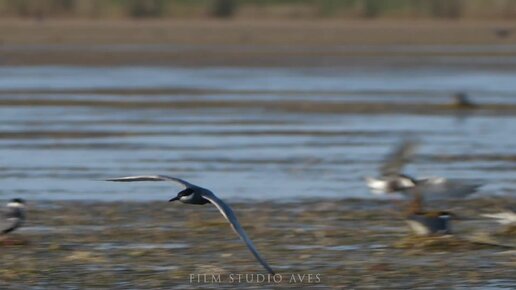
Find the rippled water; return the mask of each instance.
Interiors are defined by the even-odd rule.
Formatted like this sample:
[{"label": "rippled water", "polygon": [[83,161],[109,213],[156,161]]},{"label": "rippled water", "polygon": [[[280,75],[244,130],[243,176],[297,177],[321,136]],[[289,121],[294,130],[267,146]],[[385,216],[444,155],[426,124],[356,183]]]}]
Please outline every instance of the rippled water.
[{"label": "rippled water", "polygon": [[[161,183],[116,184],[99,181],[104,178],[143,174],[167,174],[185,178],[197,184],[211,188],[222,196],[246,199],[285,199],[297,197],[371,197],[360,178],[366,175],[375,175],[382,158],[404,136],[416,136],[422,140],[419,157],[406,171],[419,176],[444,176],[454,178],[480,178],[488,182],[479,195],[515,194],[516,116],[473,113],[469,115],[397,113],[389,112],[376,114],[299,112],[284,110],[268,110],[254,106],[252,102],[275,101],[338,103],[446,103],[455,91],[467,91],[477,103],[516,105],[516,71],[451,67],[393,67],[307,68],[263,68],[73,67],[50,67],[0,67],[0,101],[25,100],[15,105],[7,102],[0,107],[0,176],[2,197],[22,196],[31,199],[167,200],[177,190]],[[220,101],[249,101],[249,105],[231,109],[209,105]],[[143,101],[167,106],[135,107],[124,104]],[[199,102],[198,106],[174,107],[174,102]],[[146,93],[145,89],[159,89],[163,92]],[[42,104],[42,100],[63,101]]]}]

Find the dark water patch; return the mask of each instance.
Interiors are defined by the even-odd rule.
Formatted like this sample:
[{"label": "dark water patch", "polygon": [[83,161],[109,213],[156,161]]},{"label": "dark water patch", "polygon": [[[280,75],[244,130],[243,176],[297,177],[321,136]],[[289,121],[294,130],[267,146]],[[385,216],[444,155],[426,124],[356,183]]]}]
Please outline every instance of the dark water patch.
[{"label": "dark water patch", "polygon": [[[42,139],[46,138],[55,139],[64,139],[87,138],[98,138],[119,137],[136,135],[140,135],[140,133],[109,132],[95,131],[97,132],[88,132],[66,131],[26,131],[22,132],[0,132],[0,139]],[[153,133],[142,133],[142,135],[148,135]]]},{"label": "dark water patch", "polygon": [[79,100],[75,101],[67,100],[28,100],[0,99],[0,106],[21,106],[62,107],[80,107],[103,108],[134,109],[150,109],[159,108],[182,109],[205,108],[203,109],[226,108],[238,109],[253,108],[301,113],[364,114],[456,114],[463,112],[479,114],[498,115],[510,115],[516,113],[516,105],[483,104],[473,109],[462,109],[450,104],[402,104],[380,103],[358,103],[336,102],[328,103],[312,101],[304,101],[300,102],[290,101],[225,101],[221,100],[215,101],[187,101],[167,102],[163,101],[155,102],[145,102],[139,101],[129,102],[107,101],[97,101]]},{"label": "dark water patch", "polygon": [[432,156],[424,156],[420,155],[420,157],[423,161],[444,162],[451,162],[474,161],[484,161],[491,162],[495,161],[512,162],[516,161],[516,154],[475,154],[470,155],[466,154],[458,155],[451,155],[437,154]]}]

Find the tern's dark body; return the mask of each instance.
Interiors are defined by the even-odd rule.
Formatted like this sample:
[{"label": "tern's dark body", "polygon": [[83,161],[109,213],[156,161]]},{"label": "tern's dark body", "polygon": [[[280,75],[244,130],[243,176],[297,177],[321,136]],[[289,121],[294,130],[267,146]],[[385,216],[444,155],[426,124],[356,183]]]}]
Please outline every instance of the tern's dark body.
[{"label": "tern's dark body", "polygon": [[178,200],[183,203],[188,204],[203,205],[207,203],[210,203],[210,201],[203,197],[201,193],[202,192],[212,192],[202,187],[195,186],[194,188],[188,188],[178,193],[176,197],[168,201],[173,201]]}]

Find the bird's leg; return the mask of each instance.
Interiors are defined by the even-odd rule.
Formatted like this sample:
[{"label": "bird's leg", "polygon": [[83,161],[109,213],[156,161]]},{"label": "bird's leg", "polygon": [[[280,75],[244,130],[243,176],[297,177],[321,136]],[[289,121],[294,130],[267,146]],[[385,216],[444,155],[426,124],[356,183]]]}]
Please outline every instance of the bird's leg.
[{"label": "bird's leg", "polygon": [[409,214],[419,213],[423,212],[423,198],[419,191],[415,188],[414,188],[407,192],[414,198],[409,202],[408,207],[406,212],[408,216]]}]

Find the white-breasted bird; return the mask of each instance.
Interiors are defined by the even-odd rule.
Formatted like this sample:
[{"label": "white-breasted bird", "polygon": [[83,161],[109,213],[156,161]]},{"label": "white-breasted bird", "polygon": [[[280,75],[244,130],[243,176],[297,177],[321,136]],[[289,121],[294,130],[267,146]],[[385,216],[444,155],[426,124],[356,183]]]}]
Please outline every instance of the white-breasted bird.
[{"label": "white-breasted bird", "polygon": [[365,177],[366,184],[374,194],[382,195],[380,194],[398,192],[412,188],[416,185],[416,180],[408,175],[402,174],[402,169],[411,159],[417,146],[417,142],[410,140],[404,140],[386,157],[384,163],[379,167],[380,174],[380,178]]},{"label": "white-breasted bird", "polygon": [[478,188],[484,184],[476,180],[449,179],[440,177],[415,178],[401,172],[403,167],[411,160],[417,146],[416,142],[409,140],[405,140],[395,148],[395,150],[387,156],[384,163],[380,168],[380,178],[365,177],[366,184],[370,189],[373,194],[382,195],[398,192],[406,196],[408,195],[407,191],[416,188],[425,198],[430,200],[456,198],[464,198],[476,192]]},{"label": "white-breasted bird", "polygon": [[451,234],[451,219],[457,217],[453,213],[445,211],[426,211],[423,207],[423,199],[417,190],[411,190],[410,193],[413,194],[413,199],[410,204],[409,208],[406,215],[406,222],[414,234],[419,236],[442,235]]},{"label": "white-breasted bird", "polygon": [[207,189],[190,183],[184,180],[178,178],[161,175],[157,175],[153,176],[133,176],[109,179],[106,181],[124,182],[147,181],[170,181],[182,186],[183,190],[179,192],[176,196],[170,199],[169,202],[178,200],[183,203],[190,204],[203,205],[207,203],[212,203],[228,221],[233,229],[245,243],[248,248],[261,265],[267,270],[267,272],[273,275],[275,274],[273,270],[261,256],[251,240],[241,226],[236,216],[231,208],[227,204],[217,197],[214,193]]},{"label": "white-breasted bird", "polygon": [[4,219],[0,223],[0,236],[4,236],[12,232],[22,226],[25,220],[26,215],[25,210],[25,201],[20,198],[15,198],[11,200],[6,205],[7,209],[4,215]]}]

